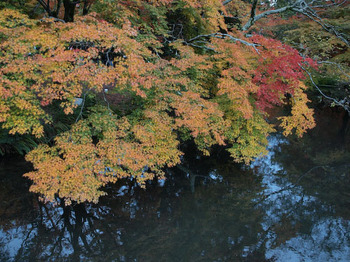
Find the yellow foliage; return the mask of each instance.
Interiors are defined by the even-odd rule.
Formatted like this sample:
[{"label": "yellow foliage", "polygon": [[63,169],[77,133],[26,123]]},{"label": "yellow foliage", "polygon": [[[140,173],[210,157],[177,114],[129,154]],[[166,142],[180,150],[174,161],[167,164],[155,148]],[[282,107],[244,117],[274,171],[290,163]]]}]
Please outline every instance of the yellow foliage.
[{"label": "yellow foliage", "polygon": [[290,116],[283,116],[278,119],[282,121],[280,126],[284,129],[283,134],[286,136],[292,134],[292,131],[295,130],[296,135],[300,137],[309,129],[311,129],[316,126],[313,116],[313,109],[308,108],[307,103],[310,102],[307,97],[307,95],[303,92],[306,88],[302,82],[299,82],[299,88],[296,88],[294,95],[292,98],[292,107]]}]

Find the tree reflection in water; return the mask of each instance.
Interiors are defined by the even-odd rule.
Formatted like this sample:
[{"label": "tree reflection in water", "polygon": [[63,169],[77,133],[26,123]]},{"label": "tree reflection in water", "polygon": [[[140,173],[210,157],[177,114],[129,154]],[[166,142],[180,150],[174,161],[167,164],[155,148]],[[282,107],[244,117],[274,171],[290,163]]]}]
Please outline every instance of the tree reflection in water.
[{"label": "tree reflection in water", "polygon": [[[262,184],[265,184],[265,188],[257,204],[261,208],[265,210],[265,216],[262,224],[268,238],[266,245],[266,257],[275,259],[279,261],[347,261],[350,256],[350,222],[347,217],[338,217],[337,206],[330,204],[335,201],[343,202],[347,201],[341,194],[350,191],[350,183],[343,187],[343,192],[339,194],[339,188],[333,188],[338,177],[336,170],[344,168],[341,166],[328,170],[327,176],[331,178],[330,180],[312,179],[312,172],[316,172],[316,177],[320,177],[319,168],[313,168],[306,172],[296,169],[297,164],[290,161],[278,164],[271,163],[277,153],[276,160],[281,156],[286,159],[286,150],[280,150],[280,145],[290,148],[291,144],[277,136],[270,138],[270,154],[254,163],[258,168],[258,173],[263,176]],[[328,182],[328,189],[316,194],[312,193]],[[338,193],[338,200],[330,198]],[[293,166],[293,171],[286,168]],[[349,179],[348,175],[341,175]],[[324,200],[321,195],[327,196]],[[349,211],[349,205],[345,210]],[[292,155],[288,154],[290,160]],[[298,153],[300,154],[300,147]]]},{"label": "tree reflection in water", "polygon": [[182,166],[168,171],[168,180],[164,183],[151,182],[145,190],[141,190],[128,180],[107,188],[109,196],[102,198],[99,205],[88,204],[65,207],[39,203],[34,196],[27,191],[28,183],[20,176],[26,169],[17,162],[2,164],[0,171],[1,186],[0,221],[0,261],[284,261],[348,261],[350,253],[349,169],[346,160],[329,161],[323,165],[321,146],[315,145],[316,154],[310,151],[311,139],[307,137],[297,142],[275,135],[270,138],[270,154],[257,160],[249,167],[240,167],[227,160],[222,154],[208,158],[190,157],[184,160]]},{"label": "tree reflection in water", "polygon": [[[177,169],[169,170],[169,177],[163,187],[153,183],[145,191],[133,186],[132,182],[122,186],[123,191],[116,187],[109,188],[109,197],[103,198],[99,205],[88,204],[65,207],[37,204],[35,218],[30,227],[24,217],[21,221],[22,227],[17,225],[15,230],[1,230],[2,250],[9,255],[6,259],[10,260],[19,257],[23,259],[53,261],[65,260],[74,261],[176,261],[230,260],[242,257],[263,257],[262,244],[258,242],[263,232],[260,223],[262,216],[261,210],[255,209],[252,200],[260,189],[260,180],[250,172],[242,172],[233,163],[215,166],[210,160],[191,159],[192,163],[188,166],[192,171],[191,175]],[[188,176],[198,175],[191,187]],[[19,239],[24,242],[20,247],[16,244]]]}]

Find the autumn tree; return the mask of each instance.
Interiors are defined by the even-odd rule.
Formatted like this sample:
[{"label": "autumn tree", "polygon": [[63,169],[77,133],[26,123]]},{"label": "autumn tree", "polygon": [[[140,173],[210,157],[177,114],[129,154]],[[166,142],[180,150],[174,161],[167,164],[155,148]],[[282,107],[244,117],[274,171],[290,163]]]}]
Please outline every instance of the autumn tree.
[{"label": "autumn tree", "polygon": [[257,32],[266,36],[276,38],[298,50],[301,55],[311,57],[319,63],[318,71],[307,71],[309,84],[315,91],[316,95],[321,96],[324,101],[331,105],[340,106],[350,114],[349,79],[349,37],[350,33],[348,25],[349,15],[349,1],[345,0],[328,1],[324,0],[317,1],[307,0],[288,1],[281,0],[270,2],[265,2],[254,0],[251,4],[246,3],[243,8],[237,8],[243,1],[228,0],[223,2],[232,15],[227,17],[231,19],[241,17],[240,24],[240,29],[249,32]]},{"label": "autumn tree", "polygon": [[[285,136],[294,132],[299,136],[314,126],[313,111],[307,105],[306,87],[303,82],[307,76],[303,68],[316,67],[314,61],[301,55],[293,48],[273,39],[257,34],[249,37],[235,27],[227,28],[224,16],[229,14],[222,2],[217,0],[203,1],[109,1],[99,0],[93,7],[100,12],[82,16],[76,16],[73,22],[66,23],[55,18],[33,20],[15,10],[0,10],[0,97],[0,127],[11,135],[31,135],[42,143],[25,157],[34,164],[34,171],[26,174],[33,182],[31,190],[41,194],[46,201],[55,201],[56,197],[63,198],[68,203],[90,201],[97,202],[99,197],[106,194],[101,190],[106,184],[125,177],[131,178],[143,188],[147,180],[164,177],[163,168],[178,165],[181,161],[181,143],[192,140],[203,154],[209,155],[212,145],[225,146],[235,161],[248,163],[266,150],[267,137],[276,127],[267,120],[272,106],[288,106],[290,112],[278,119]],[[66,118],[65,128],[59,128],[59,121]]]}]

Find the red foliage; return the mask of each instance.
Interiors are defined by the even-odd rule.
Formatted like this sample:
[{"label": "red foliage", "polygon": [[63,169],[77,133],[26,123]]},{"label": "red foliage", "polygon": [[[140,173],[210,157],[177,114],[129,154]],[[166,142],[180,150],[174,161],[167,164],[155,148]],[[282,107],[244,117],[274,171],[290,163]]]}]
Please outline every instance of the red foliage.
[{"label": "red foliage", "polygon": [[260,45],[259,49],[261,50],[259,60],[259,65],[256,70],[255,76],[253,78],[253,82],[260,87],[257,93],[257,101],[256,103],[259,108],[263,110],[274,105],[281,105],[283,96],[286,94],[294,95],[294,90],[298,85],[300,80],[305,80],[305,74],[301,66],[306,64],[315,68],[317,67],[317,63],[313,59],[302,57],[297,50],[289,46],[282,44],[280,41],[264,37],[260,35],[253,35],[252,40]]}]

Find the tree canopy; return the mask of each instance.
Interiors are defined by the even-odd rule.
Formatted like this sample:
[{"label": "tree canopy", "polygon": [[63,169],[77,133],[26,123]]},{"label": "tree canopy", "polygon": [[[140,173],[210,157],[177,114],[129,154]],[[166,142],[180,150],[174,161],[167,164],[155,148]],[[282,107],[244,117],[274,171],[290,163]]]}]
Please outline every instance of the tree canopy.
[{"label": "tree canopy", "polygon": [[[261,34],[256,30],[259,13],[272,6],[254,1],[251,6],[247,1],[189,0],[79,1],[39,1],[38,5],[44,8],[47,17],[28,18],[24,7],[37,1],[30,1],[26,4],[13,3],[14,8],[0,10],[0,127],[10,135],[31,136],[39,145],[29,152],[25,158],[34,164],[34,171],[25,175],[33,181],[31,191],[41,194],[46,201],[54,201],[58,197],[65,199],[66,203],[90,201],[97,202],[99,197],[105,194],[101,188],[109,183],[128,176],[144,187],[146,181],[156,177],[164,179],[164,168],[174,166],[181,162],[181,144],[191,139],[203,154],[209,155],[213,145],[225,146],[235,161],[248,163],[266,150],[267,137],[278,125],[286,136],[294,132],[298,137],[314,126],[313,110],[308,107],[305,81],[308,77],[308,68],[318,69],[317,63],[296,49],[266,34]],[[284,107],[284,114],[278,117],[276,125],[271,122],[271,107]],[[247,21],[237,19],[243,10],[252,12]],[[73,11],[69,10],[69,4],[74,6]],[[336,35],[339,41],[345,42]]]}]

